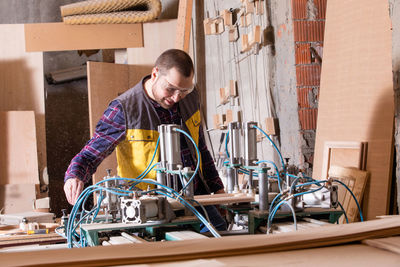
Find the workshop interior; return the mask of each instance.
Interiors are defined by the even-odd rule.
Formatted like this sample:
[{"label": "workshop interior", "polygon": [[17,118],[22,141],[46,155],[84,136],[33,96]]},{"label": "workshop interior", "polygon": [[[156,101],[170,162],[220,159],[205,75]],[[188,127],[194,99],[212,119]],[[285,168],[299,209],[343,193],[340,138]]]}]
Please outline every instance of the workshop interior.
[{"label": "workshop interior", "polygon": [[[0,58],[0,126],[3,132],[0,136],[0,257],[3,266],[196,266],[263,266],[270,265],[313,266],[330,259],[327,264],[398,266],[400,261],[400,163],[399,152],[400,28],[400,2],[394,0],[86,0],[23,0],[0,3],[0,25],[2,54]],[[73,157],[87,145],[108,105],[151,73],[158,55],[169,49],[181,49],[191,57],[194,67],[194,84],[199,96],[200,109],[190,120],[180,124],[160,124],[151,136],[132,136],[130,142],[147,142],[149,152],[133,151],[133,159],[145,166],[144,171],[134,177],[122,177],[115,152],[107,156],[89,178],[74,205],[69,204],[64,193],[64,177]],[[196,183],[204,182],[199,134],[204,139],[224,188],[222,193],[195,194]],[[191,147],[193,167],[185,166],[182,147]],[[215,223],[211,212],[218,212],[226,226],[222,231]],[[193,132],[188,123],[202,130],[200,134]]]}]

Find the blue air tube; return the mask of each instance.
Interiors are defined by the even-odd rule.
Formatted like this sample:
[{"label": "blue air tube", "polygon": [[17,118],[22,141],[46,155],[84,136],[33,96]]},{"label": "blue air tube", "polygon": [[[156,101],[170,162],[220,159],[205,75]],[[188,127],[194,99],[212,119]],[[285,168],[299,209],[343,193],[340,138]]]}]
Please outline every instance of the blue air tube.
[{"label": "blue air tube", "polygon": [[252,126],[252,127],[257,129],[263,133],[271,143],[277,152],[279,156],[281,161],[282,167],[285,173],[286,173],[286,169],[283,158],[280,151],[277,147],[275,143],[273,141],[262,129],[255,125]]},{"label": "blue air tube", "polygon": [[348,186],[342,182],[338,180],[334,180],[334,182],[338,182],[339,183],[343,186],[350,192],[352,196],[355,201],[358,208],[359,213],[361,222],[365,221],[363,220],[363,216],[362,211],[360,205],[355,196]]},{"label": "blue air tube", "polygon": [[179,132],[185,135],[193,144],[196,150],[197,156],[197,161],[196,168],[192,176],[187,183],[182,189],[182,193],[193,180],[198,171],[200,165],[201,157],[199,150],[195,142],[189,134],[188,134],[184,131],[180,129],[176,128],[175,131]]}]

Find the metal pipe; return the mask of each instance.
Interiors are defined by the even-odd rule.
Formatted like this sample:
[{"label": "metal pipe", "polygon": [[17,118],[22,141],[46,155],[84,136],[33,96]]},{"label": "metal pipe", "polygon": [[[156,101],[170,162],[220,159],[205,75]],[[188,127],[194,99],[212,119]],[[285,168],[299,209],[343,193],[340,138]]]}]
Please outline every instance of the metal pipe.
[{"label": "metal pipe", "polygon": [[269,209],[268,196],[269,190],[268,179],[267,170],[265,170],[266,165],[262,163],[263,164],[260,164],[261,169],[258,173],[259,183],[259,210],[262,211],[266,211]]},{"label": "metal pipe", "polygon": [[238,122],[231,122],[228,127],[229,127],[229,136],[230,156],[230,164],[233,165],[237,165],[241,163],[240,152],[240,136],[241,124]]},{"label": "metal pipe", "polygon": [[244,141],[244,165],[247,166],[256,166],[255,162],[258,161],[257,156],[257,135],[256,128],[253,126],[257,126],[257,122],[245,122],[247,123],[243,123]]},{"label": "metal pipe", "polygon": [[234,173],[235,169],[231,167],[227,167],[227,189],[228,193],[232,193],[234,190],[235,181],[235,177]]}]

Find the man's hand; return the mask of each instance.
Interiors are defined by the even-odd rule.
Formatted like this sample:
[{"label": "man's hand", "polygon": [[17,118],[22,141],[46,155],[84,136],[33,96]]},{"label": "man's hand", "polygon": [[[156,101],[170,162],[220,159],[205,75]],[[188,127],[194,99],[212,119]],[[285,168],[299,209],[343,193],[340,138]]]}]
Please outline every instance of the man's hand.
[{"label": "man's hand", "polygon": [[75,204],[79,196],[83,189],[84,185],[84,183],[80,180],[77,178],[71,178],[67,180],[64,185],[64,191],[67,199],[70,204],[73,205]]},{"label": "man's hand", "polygon": [[225,193],[225,192],[224,188],[221,189],[215,192],[215,194],[221,194]]}]

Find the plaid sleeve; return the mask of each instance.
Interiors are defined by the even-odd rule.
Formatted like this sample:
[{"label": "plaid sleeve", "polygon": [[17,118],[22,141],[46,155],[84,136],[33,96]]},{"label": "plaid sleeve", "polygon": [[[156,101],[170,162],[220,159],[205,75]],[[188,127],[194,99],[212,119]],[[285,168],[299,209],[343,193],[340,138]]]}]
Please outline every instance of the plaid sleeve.
[{"label": "plaid sleeve", "polygon": [[213,159],[206,145],[204,134],[202,126],[200,126],[199,129],[200,133],[199,134],[199,145],[200,155],[201,153],[203,175],[211,191],[215,193],[219,190],[224,188],[224,186],[221,179],[220,178],[215,166]]},{"label": "plaid sleeve", "polygon": [[97,168],[106,157],[111,154],[117,145],[125,139],[126,133],[125,116],[121,104],[117,101],[112,101],[97,124],[93,137],[88,141],[84,147],[72,160],[65,174],[64,181],[70,178],[76,177],[86,183],[91,179],[91,175],[96,172]]}]

